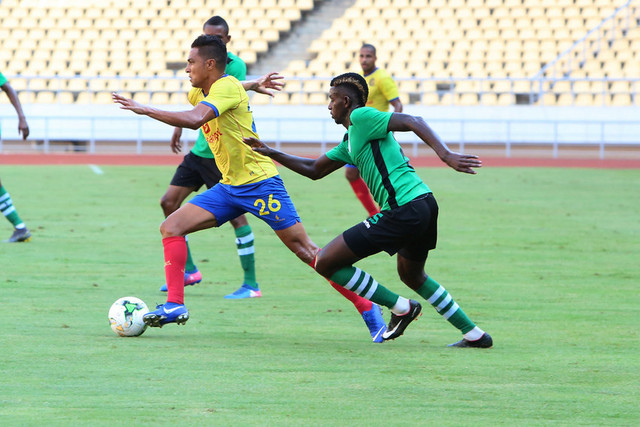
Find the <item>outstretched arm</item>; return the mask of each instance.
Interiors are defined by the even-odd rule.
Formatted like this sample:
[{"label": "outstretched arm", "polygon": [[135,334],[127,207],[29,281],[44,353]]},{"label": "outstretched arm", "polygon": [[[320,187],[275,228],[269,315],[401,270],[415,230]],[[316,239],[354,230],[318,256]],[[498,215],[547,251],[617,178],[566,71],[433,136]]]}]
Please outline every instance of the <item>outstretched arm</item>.
[{"label": "outstretched arm", "polygon": [[332,160],[325,155],[315,159],[310,159],[291,155],[271,148],[256,138],[251,137],[249,138],[244,138],[244,142],[250,146],[254,151],[269,157],[291,170],[302,175],[314,180],[320,179],[343,166],[344,163]]},{"label": "outstretched arm", "polygon": [[449,166],[457,171],[472,174],[477,172],[472,168],[478,168],[482,166],[482,163],[476,155],[461,154],[450,150],[447,146],[433,131],[421,117],[404,114],[394,113],[389,120],[388,131],[413,131],[417,136],[434,150],[441,160]]},{"label": "outstretched arm", "polygon": [[29,129],[22,107],[16,92],[8,82],[1,86],[2,90],[6,93],[18,116],[18,127],[19,133],[21,133],[24,141],[28,137],[29,133]]},{"label": "outstretched arm", "polygon": [[274,97],[274,91],[280,91],[284,87],[284,83],[281,81],[284,77],[280,75],[276,72],[271,72],[266,74],[255,80],[245,81],[242,82],[243,88],[247,91],[252,90],[258,93],[264,94],[270,96]]},{"label": "outstretched arm", "polygon": [[215,118],[215,112],[209,107],[200,103],[191,110],[179,112],[167,111],[140,104],[133,100],[123,97],[116,93],[112,93],[112,97],[115,103],[121,104],[121,109],[129,110],[140,115],[146,115],[152,118],[170,125],[183,128],[197,129],[205,123]]}]

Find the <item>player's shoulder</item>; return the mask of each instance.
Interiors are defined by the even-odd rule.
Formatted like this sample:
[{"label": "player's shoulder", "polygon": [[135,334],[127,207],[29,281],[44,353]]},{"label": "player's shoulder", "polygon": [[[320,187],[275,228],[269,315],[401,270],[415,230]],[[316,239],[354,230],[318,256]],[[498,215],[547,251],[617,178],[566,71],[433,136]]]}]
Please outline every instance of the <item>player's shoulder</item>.
[{"label": "player's shoulder", "polygon": [[381,113],[373,107],[364,107],[360,107],[355,109],[351,112],[350,119],[352,124],[357,125],[366,120],[373,115],[376,115],[376,113]]},{"label": "player's shoulder", "polygon": [[226,88],[227,87],[235,87],[239,85],[241,85],[240,81],[235,77],[229,74],[223,74],[214,84],[212,87],[220,88],[222,87]]},{"label": "player's shoulder", "polygon": [[378,79],[392,78],[391,77],[391,75],[385,70],[381,68],[378,68],[374,73]]},{"label": "player's shoulder", "polygon": [[188,94],[188,98],[189,102],[195,105],[195,104],[199,99],[204,98],[204,94],[202,89],[200,88],[193,87],[189,90]]},{"label": "player's shoulder", "polygon": [[228,59],[229,63],[241,64],[245,66],[246,66],[246,63],[238,56],[230,52],[227,52]]},{"label": "player's shoulder", "polygon": [[225,74],[220,78],[213,84],[211,88],[213,93],[220,94],[227,93],[225,94],[237,93],[242,86],[241,82],[235,77],[229,74]]}]

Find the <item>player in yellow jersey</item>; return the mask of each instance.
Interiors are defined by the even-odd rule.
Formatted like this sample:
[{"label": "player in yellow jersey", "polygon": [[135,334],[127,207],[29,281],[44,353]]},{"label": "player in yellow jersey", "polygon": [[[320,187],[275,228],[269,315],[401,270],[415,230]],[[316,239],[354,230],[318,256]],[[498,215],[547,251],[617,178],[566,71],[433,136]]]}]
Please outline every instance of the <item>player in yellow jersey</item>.
[{"label": "player in yellow jersey", "polygon": [[366,80],[369,90],[369,97],[366,106],[371,107],[383,112],[389,112],[389,103],[393,108],[393,112],[398,113],[402,112],[403,106],[399,98],[399,92],[397,86],[391,76],[384,70],[376,67],[376,48],[370,44],[363,44],[360,50],[359,59],[362,70],[361,74]]},{"label": "player in yellow jersey", "polygon": [[[359,53],[359,60],[362,70],[361,74],[365,79],[367,83],[369,91],[369,95],[366,107],[372,107],[383,112],[389,112],[389,105],[393,106],[393,112],[398,113],[402,112],[403,106],[399,98],[398,89],[394,81],[386,71],[376,67],[376,48],[370,44],[363,44]],[[345,175],[358,199],[359,199],[371,217],[378,212],[378,208],[373,199],[367,186],[360,175],[359,170],[352,165],[345,165]]]},{"label": "player in yellow jersey", "polygon": [[[202,35],[193,42],[186,69],[193,87],[189,94],[189,100],[194,106],[193,110],[181,112],[165,111],[142,105],[114,93],[112,98],[124,108],[174,126],[193,128],[201,127],[222,175],[222,181],[195,197],[165,219],[161,226],[165,259],[165,273],[168,288],[167,302],[144,316],[145,324],[154,327],[160,327],[168,323],[184,324],[190,316],[184,304],[184,272],[187,255],[185,235],[200,230],[219,226],[244,213],[249,212],[267,223],[286,246],[303,261],[313,267],[319,249],[308,236],[272,160],[254,151],[243,142],[244,137],[258,138],[246,91],[238,80],[224,73],[227,52],[224,42],[217,36]],[[377,313],[375,325],[378,329],[374,331],[364,315],[365,321],[375,342],[381,342],[386,328],[378,306],[331,281],[335,289],[351,301],[359,311],[366,305],[371,313]]]},{"label": "player in yellow jersey", "polygon": [[[218,169],[208,144],[200,130],[194,145],[177,168],[167,189],[160,201],[165,218],[178,209],[190,194],[199,190],[203,185],[207,188],[213,187],[223,177]],[[256,277],[254,236],[245,214],[229,221],[234,230],[236,247],[244,275],[242,285],[235,291],[224,297],[228,299],[254,298],[262,296]],[[220,16],[213,16],[205,22],[202,29],[204,34],[219,36],[227,45],[230,41],[229,27],[226,21]],[[225,72],[241,81],[246,80],[246,64],[237,56],[228,51]],[[202,282],[202,275],[193,261],[188,239],[187,246],[188,253],[184,281],[186,287]],[[180,140],[182,133],[182,128],[176,126],[172,136],[170,146],[173,152],[177,154],[181,152],[182,144]],[[159,290],[166,292],[168,287],[164,284]]]}]

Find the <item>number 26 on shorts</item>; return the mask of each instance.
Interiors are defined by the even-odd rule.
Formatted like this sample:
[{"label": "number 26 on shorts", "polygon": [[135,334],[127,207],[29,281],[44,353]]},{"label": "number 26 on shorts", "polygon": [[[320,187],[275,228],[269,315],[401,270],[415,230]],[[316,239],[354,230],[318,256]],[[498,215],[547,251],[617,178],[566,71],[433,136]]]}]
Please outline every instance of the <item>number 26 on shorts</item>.
[{"label": "number 26 on shorts", "polygon": [[281,208],[281,204],[278,200],[273,198],[273,194],[269,194],[268,202],[262,199],[256,199],[253,205],[260,208],[259,214],[262,216],[268,215],[272,212],[278,212]]}]

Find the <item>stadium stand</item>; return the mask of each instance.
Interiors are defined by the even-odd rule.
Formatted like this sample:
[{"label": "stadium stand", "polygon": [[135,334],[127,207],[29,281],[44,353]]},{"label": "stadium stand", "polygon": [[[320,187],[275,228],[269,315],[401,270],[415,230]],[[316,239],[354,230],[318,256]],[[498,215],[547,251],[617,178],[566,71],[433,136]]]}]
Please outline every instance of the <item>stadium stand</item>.
[{"label": "stadium stand", "polygon": [[[356,55],[362,42],[374,43],[378,50],[378,65],[391,73],[398,82],[403,103],[425,105],[500,105],[523,104],[567,105],[640,105],[640,0],[358,0],[309,46],[312,60],[293,58],[280,72],[298,79],[289,83],[285,92],[273,101],[255,97],[255,102],[325,104],[327,77],[349,70],[360,70]],[[4,43],[0,55],[0,68],[19,92],[23,102],[93,103],[110,102],[109,91],[122,90],[145,102],[181,102],[185,98],[174,94],[190,87],[181,73],[186,49],[214,5],[204,0],[1,0],[0,5],[0,36]],[[230,48],[252,66],[268,53],[271,45],[284,41],[284,36],[322,2],[311,0],[218,0],[214,12],[227,18],[233,38]]]}]

